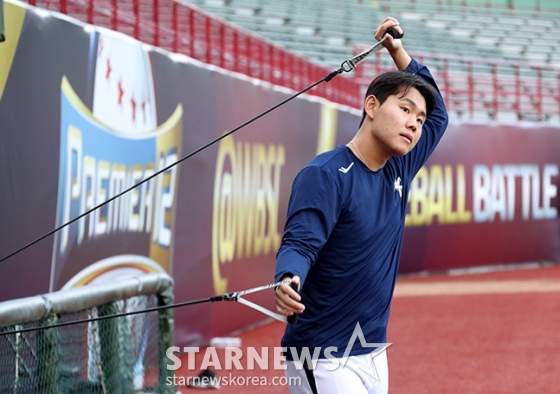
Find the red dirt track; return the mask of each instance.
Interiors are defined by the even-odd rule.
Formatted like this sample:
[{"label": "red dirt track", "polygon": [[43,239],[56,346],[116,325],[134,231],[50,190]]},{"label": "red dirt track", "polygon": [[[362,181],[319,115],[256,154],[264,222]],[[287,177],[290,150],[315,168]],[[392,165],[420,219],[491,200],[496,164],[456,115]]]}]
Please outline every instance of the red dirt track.
[{"label": "red dirt track", "polygon": [[[393,344],[388,350],[390,371],[390,393],[416,394],[465,393],[474,394],[523,393],[560,394],[560,264],[541,268],[459,275],[435,275],[427,277],[409,277],[399,279],[392,307],[387,340]],[[224,378],[254,377],[261,383],[266,379],[269,384],[283,376],[283,371],[274,371],[272,367],[272,347],[279,346],[284,324],[273,322],[241,334],[242,348],[253,347],[257,348],[266,347],[270,349],[268,370],[248,370],[217,371],[217,376]],[[289,393],[285,386],[248,384],[234,386],[221,384],[220,393]],[[193,376],[199,371],[187,371],[185,359],[181,368],[175,376]],[[180,387],[181,393],[202,393],[201,389]],[[223,362],[224,350],[218,349],[218,355]],[[197,357],[198,367],[203,357]],[[398,295],[407,288],[406,295]],[[242,365],[247,366],[242,357]]]}]

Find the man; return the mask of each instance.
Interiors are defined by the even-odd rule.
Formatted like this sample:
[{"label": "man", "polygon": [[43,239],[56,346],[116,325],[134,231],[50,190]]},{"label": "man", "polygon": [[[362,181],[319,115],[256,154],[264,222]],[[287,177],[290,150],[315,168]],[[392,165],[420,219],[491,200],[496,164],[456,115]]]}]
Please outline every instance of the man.
[{"label": "man", "polygon": [[[291,278],[299,287],[299,294],[287,285],[278,286],[275,293],[277,310],[287,316],[298,314],[298,322],[287,326],[281,345],[287,349],[287,377],[300,376],[301,385],[290,386],[291,393],[388,393],[388,368],[385,350],[380,353],[356,340],[351,343],[350,339],[361,333],[367,343],[385,343],[389,311],[399,262],[409,188],[415,175],[436,147],[447,126],[448,118],[442,98],[428,69],[420,65],[407,54],[400,40],[388,35],[384,44],[399,70],[378,76],[370,85],[365,97],[362,123],[357,133],[349,143],[317,156],[297,176],[293,184],[284,236],[277,257],[275,280]],[[375,29],[375,38],[380,41],[390,27],[403,34],[397,19],[387,18]],[[312,355],[319,349],[317,365],[297,364],[305,348]]]}]

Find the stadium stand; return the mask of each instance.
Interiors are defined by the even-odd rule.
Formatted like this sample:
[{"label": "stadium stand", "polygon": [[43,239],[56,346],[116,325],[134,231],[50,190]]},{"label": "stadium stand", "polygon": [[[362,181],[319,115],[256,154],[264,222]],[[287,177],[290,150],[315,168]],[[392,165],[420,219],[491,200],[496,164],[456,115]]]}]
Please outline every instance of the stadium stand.
[{"label": "stadium stand", "polygon": [[481,7],[479,1],[471,6],[447,4],[438,4],[434,1],[389,1],[366,4],[353,0],[342,1],[324,0],[297,1],[289,0],[280,2],[273,0],[180,0],[200,7],[209,12],[282,44],[292,50],[332,67],[338,67],[340,59],[350,56],[354,44],[371,42],[373,30],[378,22],[389,12],[399,18],[406,35],[407,46],[421,52],[436,52],[450,55],[502,59],[550,64],[560,61],[560,4],[551,3],[551,9],[541,10],[513,9],[498,7]]},{"label": "stadium stand", "polygon": [[[528,8],[530,2],[526,2],[525,7],[520,4],[514,8],[500,7],[481,7],[479,2],[474,1],[472,5],[465,1],[465,5],[441,4],[430,7],[429,4],[417,7],[414,12],[403,12],[403,18],[411,17],[424,22],[427,26],[443,30],[452,36],[462,38],[466,41],[474,40],[479,47],[494,52],[489,56],[511,60],[534,62],[538,64],[546,63],[551,64],[558,61],[558,55],[560,51],[560,2],[548,2],[546,9],[534,9]],[[397,7],[405,3],[392,1],[392,5]]]},{"label": "stadium stand", "polygon": [[[440,0],[408,1],[395,0],[366,2],[356,1],[312,0],[303,2],[294,0],[179,0],[184,3],[197,6],[210,13],[286,47],[332,69],[338,68],[341,62],[367,48],[364,44],[371,44],[373,29],[382,18],[389,14],[397,17],[406,33],[406,46],[416,54],[431,55],[425,62],[447,80],[443,89],[453,117],[505,120],[557,121],[560,107],[559,79],[560,73],[557,68],[560,63],[560,2],[519,0],[514,7],[506,7],[506,2],[477,1],[445,2]],[[370,75],[357,69],[359,82],[364,85],[374,73],[392,68],[388,56],[378,60],[381,64]]]}]

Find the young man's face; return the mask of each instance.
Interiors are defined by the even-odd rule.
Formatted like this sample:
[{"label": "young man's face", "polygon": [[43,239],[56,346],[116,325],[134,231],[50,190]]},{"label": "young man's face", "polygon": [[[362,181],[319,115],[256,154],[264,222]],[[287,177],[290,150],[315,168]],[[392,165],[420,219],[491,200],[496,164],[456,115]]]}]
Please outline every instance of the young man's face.
[{"label": "young man's face", "polygon": [[410,88],[406,94],[399,93],[388,97],[381,106],[378,100],[373,96],[369,96],[366,100],[366,111],[372,119],[371,132],[376,144],[379,149],[378,153],[388,158],[392,156],[401,156],[411,151],[417,143],[421,136],[422,132],[422,127],[426,118],[426,105],[425,100],[418,90],[414,88]]}]

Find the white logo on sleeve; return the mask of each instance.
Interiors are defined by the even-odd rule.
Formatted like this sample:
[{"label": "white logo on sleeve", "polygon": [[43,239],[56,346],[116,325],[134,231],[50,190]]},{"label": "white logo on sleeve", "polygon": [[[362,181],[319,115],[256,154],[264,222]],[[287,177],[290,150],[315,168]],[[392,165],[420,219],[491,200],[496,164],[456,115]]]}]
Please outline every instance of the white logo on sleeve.
[{"label": "white logo on sleeve", "polygon": [[401,179],[399,176],[394,182],[394,187],[396,191],[398,191],[400,197],[402,198],[402,191],[403,187],[401,183]]},{"label": "white logo on sleeve", "polygon": [[352,162],[348,167],[344,168],[345,167],[340,167],[338,170],[343,173],[348,173],[348,172],[352,167],[354,164],[354,162]]}]

